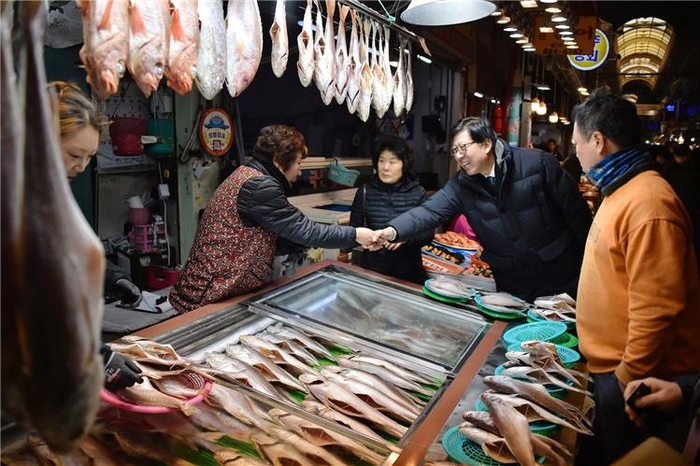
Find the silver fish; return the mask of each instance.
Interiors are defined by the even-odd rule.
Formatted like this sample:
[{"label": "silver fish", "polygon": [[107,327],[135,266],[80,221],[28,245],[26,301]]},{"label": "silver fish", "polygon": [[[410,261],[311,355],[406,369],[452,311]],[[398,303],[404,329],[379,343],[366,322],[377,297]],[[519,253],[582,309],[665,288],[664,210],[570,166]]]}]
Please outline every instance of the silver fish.
[{"label": "silver fish", "polygon": [[357,14],[354,9],[350,9],[351,21],[351,29],[349,49],[347,59],[347,80],[345,88],[345,102],[348,110],[352,115],[356,112],[358,104],[359,88],[359,78],[361,66],[360,51],[360,46],[358,37],[357,22]]},{"label": "silver fish", "polygon": [[281,323],[278,323],[267,327],[266,331],[273,334],[295,341],[309,351],[316,355],[327,359],[331,361],[335,361],[335,358],[331,352],[325,347],[312,338],[292,327],[286,326]]},{"label": "silver fish", "polygon": [[[67,183],[59,145],[57,115],[53,112],[48,91],[44,59],[44,37],[48,3],[41,1],[4,2],[1,6],[0,87],[2,162],[1,168],[2,266],[1,382],[2,410],[22,425],[35,428],[55,452],[68,452],[83,438],[93,424],[98,408],[104,373],[98,350],[103,310],[104,251],[101,243],[80,211]],[[17,13],[17,27],[13,30],[15,8]],[[13,53],[13,38],[18,48]]]},{"label": "silver fish", "polygon": [[506,403],[501,399],[486,392],[480,395],[480,398],[488,408],[496,427],[501,435],[505,440],[506,444],[521,465],[526,466],[538,466],[534,456],[534,452],[530,438],[530,430],[527,418],[510,405]]},{"label": "silver fish", "polygon": [[249,364],[236,358],[232,358],[223,353],[209,352],[205,354],[205,360],[210,366],[218,371],[221,376],[254,389],[275,399],[280,399],[280,392],[273,386],[257,371]]},{"label": "silver fish", "polygon": [[315,61],[314,60],[314,42],[312,26],[312,4],[311,0],[306,0],[307,3],[304,15],[303,24],[301,33],[297,37],[297,44],[299,55],[297,63],[297,69],[299,78],[302,86],[307,87],[311,84],[314,76]]},{"label": "silver fish", "polygon": [[170,22],[170,39],[167,64],[164,71],[168,86],[176,91],[179,95],[184,95],[191,91],[193,79],[196,73],[199,32],[199,24],[197,12],[197,0],[170,0],[171,9]]},{"label": "silver fish", "polygon": [[511,366],[503,369],[501,373],[502,375],[520,379],[524,379],[533,382],[553,385],[563,389],[577,392],[592,396],[592,393],[586,390],[569,384],[539,367],[523,366]]},{"label": "silver fish", "polygon": [[262,409],[246,395],[236,390],[217,384],[213,384],[211,391],[205,400],[205,402],[214,408],[226,412],[235,418],[248,425],[253,426],[259,426],[271,421],[267,413]]},{"label": "silver fish", "polygon": [[420,410],[409,408],[394,399],[387,394],[357,380],[345,377],[343,374],[323,368],[320,373],[329,380],[336,382],[349,390],[373,408],[383,413],[392,418],[405,421],[413,424],[420,413]]},{"label": "silver fish", "polygon": [[284,338],[279,335],[273,334],[266,331],[258,333],[257,335],[275,344],[276,345],[289,351],[300,360],[310,366],[315,366],[319,364],[317,358],[310,352],[293,340]]},{"label": "silver fish", "polygon": [[243,335],[239,338],[242,342],[256,349],[261,354],[269,359],[276,364],[283,366],[289,371],[293,373],[298,374],[309,372],[314,373],[314,369],[300,361],[287,351],[264,339],[254,335]]},{"label": "silver fish", "polygon": [[406,433],[407,428],[390,418],[376,410],[356,395],[351,392],[335,381],[326,379],[320,375],[310,374],[303,374],[298,378],[316,398],[325,404],[347,415],[352,416],[359,417],[370,422],[387,433],[399,439]]},{"label": "silver fish", "polygon": [[222,90],[226,77],[226,29],[224,17],[223,0],[198,0],[197,11],[200,24],[195,82],[199,91],[206,100],[211,100]]},{"label": "silver fish", "polygon": [[406,94],[405,109],[408,114],[412,108],[414,97],[414,89],[412,73],[412,45],[410,41],[408,43],[408,51],[406,59],[406,72],[405,76],[406,90]]},{"label": "silver fish", "polygon": [[347,357],[358,362],[363,362],[377,366],[384,367],[397,375],[408,380],[411,380],[415,382],[430,385],[436,385],[436,380],[430,377],[414,371],[410,371],[398,365],[387,360],[362,354],[348,355]]},{"label": "silver fish", "polygon": [[257,369],[268,381],[282,384],[290,388],[306,392],[304,386],[297,381],[290,373],[278,366],[260,353],[255,348],[243,343],[235,345],[226,345],[226,352],[227,355],[245,362]]},{"label": "silver fish", "polygon": [[289,50],[289,42],[287,30],[285,0],[276,0],[276,5],[273,23],[269,31],[272,43],[271,60],[271,64],[273,72],[277,77],[282,77],[287,67]]},{"label": "silver fish", "polygon": [[357,433],[359,433],[380,442],[385,443],[384,439],[362,422],[359,421],[335,409],[313,399],[305,399],[301,405],[305,410],[313,414],[317,414],[325,419],[332,421],[345,427]]},{"label": "silver fish", "polygon": [[405,109],[406,99],[406,75],[405,64],[406,60],[405,55],[405,48],[407,41],[403,36],[400,36],[399,56],[397,68],[393,76],[394,83],[393,92],[393,110],[395,115],[398,116],[402,114]]},{"label": "silver fish", "polygon": [[131,75],[144,95],[148,97],[155,91],[164,75],[168,55],[169,39],[169,0],[130,0],[129,15],[129,51],[127,63],[127,67]]},{"label": "silver fish", "polygon": [[434,391],[424,387],[418,383],[403,376],[399,375],[395,372],[383,366],[364,361],[360,361],[350,356],[341,355],[337,359],[339,366],[349,367],[374,374],[391,384],[402,389],[432,397],[435,393]]},{"label": "silver fish", "polygon": [[318,446],[339,448],[371,464],[378,466],[384,461],[385,457],[354,440],[346,436],[297,416],[276,408],[272,408],[269,413],[278,423],[294,431],[308,441]]},{"label": "silver fish", "polygon": [[346,97],[349,68],[348,63],[348,52],[345,31],[345,21],[350,8],[345,5],[341,5],[339,15],[338,36],[335,51],[335,66],[336,72],[334,86],[335,84],[335,99],[338,104],[342,104]]},{"label": "silver fish", "polygon": [[229,94],[233,97],[239,96],[252,82],[257,72],[262,56],[262,27],[259,9],[257,0],[237,0],[228,2],[228,7],[226,19],[226,47],[227,53],[226,70],[226,81]]},{"label": "silver fish", "polygon": [[125,1],[103,0],[79,0],[77,4],[80,10],[84,28],[84,42],[79,54],[87,73],[87,81],[99,96],[104,99],[117,92],[118,85],[126,70],[129,47],[129,3]]},{"label": "silver fish", "polygon": [[318,0],[314,0],[317,6],[316,27],[316,31],[314,41],[314,58],[315,62],[314,75],[314,83],[320,92],[322,101],[326,105],[330,105],[335,93],[335,84],[334,84],[336,72],[335,51],[335,45],[333,25],[333,18],[335,10],[335,0],[326,0],[326,23],[324,27],[322,20],[321,10]]}]

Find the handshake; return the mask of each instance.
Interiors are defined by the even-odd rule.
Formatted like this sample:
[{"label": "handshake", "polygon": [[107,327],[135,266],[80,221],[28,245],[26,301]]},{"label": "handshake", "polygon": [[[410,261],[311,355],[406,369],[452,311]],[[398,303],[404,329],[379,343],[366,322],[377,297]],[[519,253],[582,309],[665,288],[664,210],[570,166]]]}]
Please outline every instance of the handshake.
[{"label": "handshake", "polygon": [[376,251],[384,247],[390,247],[390,243],[396,236],[396,232],[393,227],[389,227],[379,230],[374,230],[364,227],[358,227],[356,230],[356,242],[360,244],[365,249],[372,251]]}]

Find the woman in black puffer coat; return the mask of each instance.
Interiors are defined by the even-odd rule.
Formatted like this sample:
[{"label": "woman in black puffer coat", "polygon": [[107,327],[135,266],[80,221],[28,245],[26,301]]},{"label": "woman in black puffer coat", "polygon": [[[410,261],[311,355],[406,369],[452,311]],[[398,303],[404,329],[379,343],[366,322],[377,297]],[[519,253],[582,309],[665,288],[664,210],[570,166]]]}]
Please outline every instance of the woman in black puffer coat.
[{"label": "woman in black puffer coat", "polygon": [[[413,162],[413,150],[404,139],[396,136],[384,135],[380,137],[373,153],[372,161],[375,173],[372,179],[357,190],[353,203],[349,224],[356,227],[365,226],[372,229],[379,229],[385,227],[391,219],[412,208],[423,203],[427,198],[425,190],[419,183],[418,177],[412,172]],[[427,277],[422,265],[421,247],[432,240],[434,233],[432,229],[408,241],[389,244],[384,248],[372,252],[364,250],[359,264],[364,268],[422,285]]]}]

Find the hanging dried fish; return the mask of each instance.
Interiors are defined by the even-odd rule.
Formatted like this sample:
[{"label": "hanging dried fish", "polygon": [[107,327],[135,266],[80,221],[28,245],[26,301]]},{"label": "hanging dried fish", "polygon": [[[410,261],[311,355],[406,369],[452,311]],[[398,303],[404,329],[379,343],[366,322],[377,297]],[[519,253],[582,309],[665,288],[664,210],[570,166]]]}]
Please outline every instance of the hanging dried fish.
[{"label": "hanging dried fish", "polygon": [[361,64],[360,68],[359,91],[357,111],[358,117],[364,122],[368,121],[372,100],[372,90],[373,77],[372,70],[370,66],[368,44],[371,25],[369,19],[363,19],[363,23],[360,51]]},{"label": "hanging dried fish", "polygon": [[406,65],[405,48],[407,40],[401,36],[399,38],[400,43],[398,65],[393,77],[394,86],[393,91],[393,111],[396,116],[401,115],[405,109],[406,101],[406,71],[405,67]]},{"label": "hanging dried fish", "polygon": [[192,88],[192,82],[196,72],[199,31],[199,24],[197,12],[197,0],[170,0],[171,8],[170,37],[168,59],[165,69],[165,75],[167,79],[167,85],[181,95],[187,94]]},{"label": "hanging dried fish", "polygon": [[[55,452],[68,452],[83,438],[95,419],[104,373],[98,350],[103,309],[104,252],[101,243],[83,216],[65,179],[59,144],[57,123],[47,91],[44,58],[44,35],[47,11],[45,1],[1,2],[2,22],[0,100],[3,115],[1,128],[2,154],[1,180],[2,190],[2,365],[2,410],[23,426],[35,428]],[[13,31],[13,9],[17,7],[19,28]],[[17,54],[13,53],[13,32],[17,39]]]},{"label": "hanging dried fish", "polygon": [[314,43],[314,56],[315,62],[314,77],[314,81],[321,94],[321,98],[325,105],[329,105],[334,97],[335,91],[335,85],[334,83],[336,71],[335,60],[335,44],[333,28],[333,18],[335,10],[335,0],[326,0],[326,24],[324,28],[322,21],[321,9],[318,0],[315,0],[317,6],[316,27],[316,31]]},{"label": "hanging dried fish", "polygon": [[349,53],[347,59],[347,80],[345,88],[345,102],[348,110],[352,115],[356,112],[359,101],[359,85],[361,66],[360,49],[360,45],[358,37],[357,14],[353,8],[350,11],[352,25],[350,38]]},{"label": "hanging dried fish", "polygon": [[198,0],[197,11],[200,24],[198,50],[195,82],[204,99],[211,100],[220,92],[223,87],[226,75],[226,31],[223,7],[223,0]]},{"label": "hanging dried fish", "polygon": [[229,93],[232,97],[237,97],[248,87],[256,75],[262,56],[262,25],[257,0],[237,0],[228,2],[228,7],[226,19],[226,45],[227,55],[226,80]]},{"label": "hanging dried fish", "polygon": [[314,57],[314,41],[312,27],[312,5],[311,0],[307,0],[307,3],[304,15],[302,31],[297,37],[297,43],[299,54],[297,65],[297,69],[300,81],[303,87],[308,87],[313,80],[315,64]]},{"label": "hanging dried fish", "polygon": [[287,29],[285,4],[285,0],[277,0],[273,23],[269,31],[272,43],[271,60],[271,64],[273,72],[278,78],[282,76],[286,69],[288,61],[289,43]]},{"label": "hanging dried fish", "polygon": [[348,63],[348,52],[345,34],[345,21],[350,8],[345,5],[341,5],[339,16],[338,36],[335,53],[336,66],[335,87],[335,99],[338,104],[342,104],[346,97],[349,68]]},{"label": "hanging dried fish", "polygon": [[406,96],[405,109],[407,113],[411,111],[413,103],[414,93],[414,89],[412,73],[412,62],[413,58],[412,53],[412,45],[410,41],[408,43],[408,51],[406,59],[406,65],[405,69],[406,73],[405,77],[406,89]]},{"label": "hanging dried fish", "polygon": [[148,97],[156,90],[163,76],[168,55],[169,39],[169,0],[130,0],[129,15],[129,51],[127,63],[127,67],[131,75],[144,95]]}]

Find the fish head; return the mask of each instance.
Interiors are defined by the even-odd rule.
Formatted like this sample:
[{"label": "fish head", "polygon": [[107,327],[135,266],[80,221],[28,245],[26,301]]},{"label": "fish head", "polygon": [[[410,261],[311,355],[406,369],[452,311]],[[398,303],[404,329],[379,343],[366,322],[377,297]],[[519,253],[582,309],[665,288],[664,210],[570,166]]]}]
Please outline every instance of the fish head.
[{"label": "fish head", "polygon": [[249,86],[253,79],[254,74],[247,71],[241,73],[234,77],[233,81],[229,83],[228,87],[230,95],[233,97],[237,97]]}]

